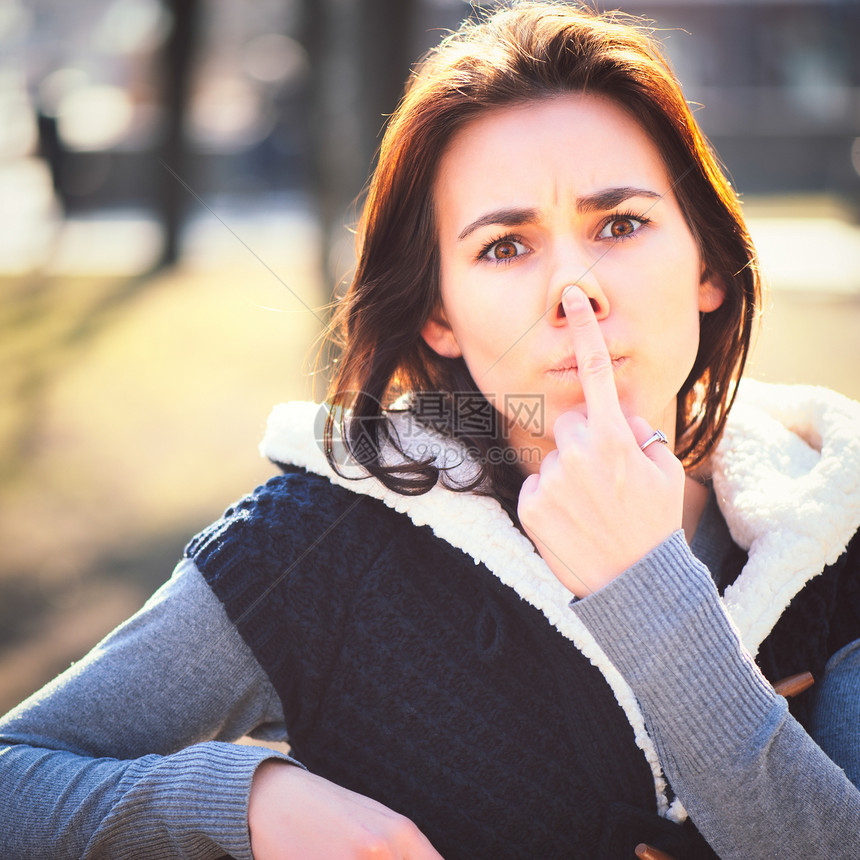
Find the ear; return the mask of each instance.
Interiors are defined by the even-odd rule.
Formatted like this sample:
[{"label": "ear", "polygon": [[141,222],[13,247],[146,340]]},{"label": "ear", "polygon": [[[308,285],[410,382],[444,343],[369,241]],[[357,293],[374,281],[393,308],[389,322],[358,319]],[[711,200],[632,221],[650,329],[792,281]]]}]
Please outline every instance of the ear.
[{"label": "ear", "polygon": [[699,286],[699,312],[708,313],[717,310],[722,304],[725,298],[726,290],[724,285],[721,279],[713,276],[709,276],[704,271]]},{"label": "ear", "polygon": [[443,310],[440,306],[431,315],[421,330],[422,337],[431,349],[441,356],[449,358],[457,358],[462,356],[462,352]]}]

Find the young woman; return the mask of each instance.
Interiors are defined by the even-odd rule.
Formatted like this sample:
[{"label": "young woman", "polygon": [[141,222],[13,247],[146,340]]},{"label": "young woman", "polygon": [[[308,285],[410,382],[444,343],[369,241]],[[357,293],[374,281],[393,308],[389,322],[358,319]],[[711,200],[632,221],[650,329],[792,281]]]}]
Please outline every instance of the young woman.
[{"label": "young woman", "polygon": [[[738,383],[759,304],[754,252],[735,200],[656,46],[633,25],[557,4],[521,4],[464,27],[419,65],[386,134],[361,221],[358,271],[338,316],[344,349],[327,408],[291,403],[274,412],[262,450],[284,470],[191,542],[173,577],[143,609],[76,666],[1,722],[2,857],[458,858],[630,858],[642,842],[675,858],[856,857],[860,836],[857,745],[857,639],[860,635],[860,413],[857,406],[823,390]],[[820,682],[788,704],[770,684],[808,669]],[[245,734],[289,740],[294,759],[265,749],[221,743]]]}]

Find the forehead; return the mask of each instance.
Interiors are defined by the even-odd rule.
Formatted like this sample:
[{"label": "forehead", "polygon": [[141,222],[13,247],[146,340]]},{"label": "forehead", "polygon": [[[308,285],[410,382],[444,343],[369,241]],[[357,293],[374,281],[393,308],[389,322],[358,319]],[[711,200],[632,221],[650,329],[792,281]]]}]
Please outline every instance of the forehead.
[{"label": "forehead", "polygon": [[[639,124],[626,110],[610,99],[593,95],[567,94],[493,110],[467,124],[454,135],[441,160],[435,183],[436,203],[444,207],[479,196],[488,205],[511,202],[512,197],[528,198],[549,193],[557,197],[586,195],[608,187],[625,186],[650,188],[661,193],[670,189],[667,172],[656,146]],[[523,204],[539,201],[522,199]]]}]

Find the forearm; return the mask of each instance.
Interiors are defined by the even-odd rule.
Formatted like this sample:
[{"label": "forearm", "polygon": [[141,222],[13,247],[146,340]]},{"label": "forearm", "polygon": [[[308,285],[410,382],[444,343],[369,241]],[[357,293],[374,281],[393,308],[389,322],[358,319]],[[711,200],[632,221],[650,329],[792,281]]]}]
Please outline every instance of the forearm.
[{"label": "forearm", "polygon": [[250,782],[260,761],[281,755],[270,750],[217,742],[231,740],[262,727],[283,727],[283,713],[271,684],[193,564],[186,562],[141,612],[96,647],[87,657],[0,721],[0,854],[3,858],[158,857],[194,857],[249,857],[247,811]]},{"label": "forearm", "polygon": [[723,858],[748,857],[753,844],[758,855],[783,857],[848,856],[860,833],[860,794],[788,713],[785,701],[771,689],[740,644],[706,569],[690,554],[680,532],[608,586],[572,606],[637,695],[667,776],[699,829]]},{"label": "forearm", "polygon": [[9,860],[39,858],[54,860],[105,857],[140,860],[190,857],[202,860],[230,855],[238,860],[251,860],[247,818],[251,780],[260,762],[274,757],[287,758],[275,752],[257,747],[212,742],[195,745],[168,756],[149,755],[132,761],[84,758],[71,753],[14,745],[6,747],[0,757],[0,794],[3,798],[3,814],[0,818],[0,855]]}]

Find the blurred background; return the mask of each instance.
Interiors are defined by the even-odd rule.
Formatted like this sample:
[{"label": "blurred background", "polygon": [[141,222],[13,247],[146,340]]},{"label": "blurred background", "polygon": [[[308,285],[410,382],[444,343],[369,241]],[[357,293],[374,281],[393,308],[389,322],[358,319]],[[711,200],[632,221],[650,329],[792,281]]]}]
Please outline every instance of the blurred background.
[{"label": "blurred background", "polygon": [[[269,408],[276,401],[319,396],[323,385],[311,375],[316,342],[335,290],[350,273],[353,209],[384,126],[412,61],[473,10],[459,0],[26,0],[0,0],[0,598],[0,713],[77,659],[167,578],[189,537],[218,516],[231,501],[274,473],[255,451]],[[742,197],[770,286],[766,321],[751,374],[772,381],[815,382],[860,398],[860,6],[855,0],[648,2],[604,4],[653,19],[690,99]]]}]

